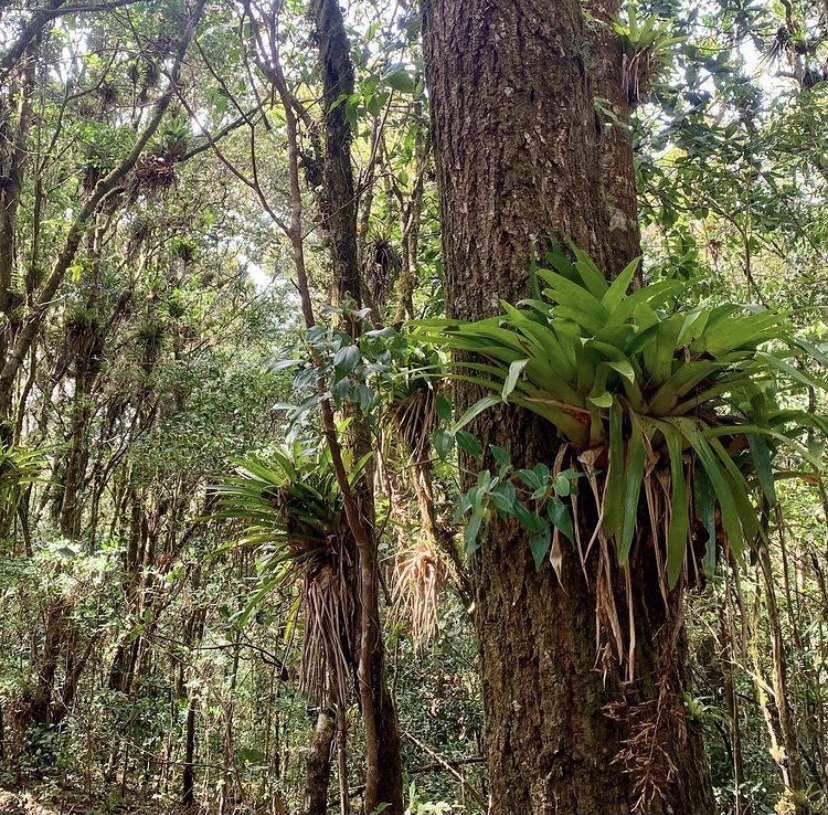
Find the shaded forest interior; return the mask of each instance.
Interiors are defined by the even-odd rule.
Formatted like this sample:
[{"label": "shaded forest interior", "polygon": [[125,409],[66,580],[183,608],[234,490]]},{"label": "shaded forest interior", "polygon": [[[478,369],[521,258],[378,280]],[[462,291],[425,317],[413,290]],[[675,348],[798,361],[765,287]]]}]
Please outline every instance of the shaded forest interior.
[{"label": "shaded forest interior", "polygon": [[828,406],[828,3],[663,0],[393,0],[0,0],[0,812],[6,815],[214,813],[218,815],[450,815],[828,815],[828,494],[824,477]]}]

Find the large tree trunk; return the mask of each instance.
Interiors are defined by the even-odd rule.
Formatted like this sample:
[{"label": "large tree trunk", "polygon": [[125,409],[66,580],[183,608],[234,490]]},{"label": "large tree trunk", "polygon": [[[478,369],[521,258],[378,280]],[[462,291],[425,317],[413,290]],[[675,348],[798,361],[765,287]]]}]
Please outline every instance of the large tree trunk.
[{"label": "large tree trunk", "polygon": [[[616,261],[602,185],[601,136],[586,59],[586,39],[578,0],[519,0],[506,4],[474,0],[430,0],[424,7],[424,31],[444,229],[443,235],[449,310],[452,316],[475,319],[497,312],[499,297],[514,302],[526,296],[532,246],[569,236],[611,274]],[[643,575],[637,628],[640,678],[619,709],[622,689],[596,669],[596,598],[586,583],[575,550],[565,550],[561,587],[548,563],[536,572],[525,536],[514,524],[493,520],[487,542],[472,564],[476,588],[476,618],[486,723],[485,743],[493,815],[518,812],[594,815],[628,815],[641,797],[642,778],[629,770],[627,739],[636,734],[641,714],[658,699],[660,660],[655,648],[667,613],[649,574]],[[677,770],[660,781],[667,804],[656,801],[642,811],[706,815],[714,810],[699,738],[684,721],[679,694],[686,648],[680,627],[672,627],[669,652],[676,667],[671,672],[671,716],[681,717],[665,747]],[[473,428],[485,447],[493,442],[509,448],[518,466],[552,460],[558,445],[553,429],[535,416],[512,408],[484,413]],[[456,400],[461,410],[480,394],[460,383]],[[628,714],[609,716],[609,705]]]},{"label": "large tree trunk", "polygon": [[620,39],[612,27],[612,21],[620,12],[621,0],[590,0],[585,4],[593,18],[588,37],[588,68],[593,84],[593,95],[597,103],[596,107],[601,111],[602,133],[600,154],[602,191],[608,217],[610,261],[610,270],[617,275],[632,259],[640,255],[640,230],[638,218],[631,107],[623,80],[623,51]]}]

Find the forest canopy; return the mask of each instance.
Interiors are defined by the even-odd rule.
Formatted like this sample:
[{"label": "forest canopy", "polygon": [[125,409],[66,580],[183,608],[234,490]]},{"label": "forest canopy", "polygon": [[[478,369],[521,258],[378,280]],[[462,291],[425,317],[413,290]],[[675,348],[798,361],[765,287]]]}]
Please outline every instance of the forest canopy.
[{"label": "forest canopy", "polygon": [[823,472],[828,431],[828,7],[825,1],[464,0],[0,0],[0,813],[350,814],[807,815],[828,812],[828,498]]}]

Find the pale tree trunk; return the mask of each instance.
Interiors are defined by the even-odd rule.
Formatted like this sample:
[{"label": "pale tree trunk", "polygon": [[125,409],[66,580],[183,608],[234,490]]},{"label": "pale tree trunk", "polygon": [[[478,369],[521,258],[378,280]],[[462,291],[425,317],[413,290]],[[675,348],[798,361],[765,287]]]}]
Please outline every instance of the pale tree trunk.
[{"label": "pale tree trunk", "polygon": [[790,703],[783,635],[770,554],[767,546],[763,544],[758,547],[757,553],[758,565],[765,589],[765,599],[766,619],[771,639],[772,673],[773,695],[778,719],[778,729],[782,750],[776,753],[785,785],[794,792],[793,811],[796,815],[807,815],[811,809],[801,797],[805,791],[806,786],[803,773],[802,763],[793,711]]},{"label": "pale tree trunk", "polygon": [[750,815],[749,801],[745,799],[742,790],[745,778],[739,706],[739,702],[734,679],[734,670],[736,666],[734,640],[732,602],[730,586],[727,584],[723,600],[725,607],[720,623],[722,652],[721,657],[724,696],[730,721],[730,741],[732,754],[734,793],[734,815]]},{"label": "pale tree trunk", "polygon": [[[452,317],[475,319],[497,313],[499,297],[514,302],[528,295],[528,276],[533,246],[570,237],[610,274],[618,271],[603,191],[602,138],[587,70],[587,41],[578,0],[516,0],[508,4],[471,0],[431,0],[424,5],[424,37],[433,116],[435,157],[441,196],[448,307]],[[575,551],[565,550],[561,588],[548,564],[536,572],[525,536],[514,524],[493,520],[486,545],[470,564],[476,586],[476,620],[486,721],[485,744],[493,815],[522,812],[544,815],[628,815],[639,800],[638,779],[620,761],[632,732],[628,720],[608,717],[606,706],[619,700],[620,688],[596,670],[596,598],[587,586]],[[684,717],[679,686],[670,714],[681,721],[661,741],[676,769],[659,784],[667,801],[656,800],[642,811],[655,815],[669,811],[705,815],[715,810],[699,736]],[[490,442],[507,447],[519,467],[553,459],[558,445],[553,427],[527,412],[507,408],[483,414],[473,428],[485,450]],[[637,622],[639,681],[626,693],[636,707],[657,702],[661,663],[656,647],[666,619],[652,565],[640,563],[640,598]],[[682,685],[686,672],[686,643],[674,601],[670,656],[676,684]],[[457,403],[461,411],[479,395],[470,385],[458,384]]]}]

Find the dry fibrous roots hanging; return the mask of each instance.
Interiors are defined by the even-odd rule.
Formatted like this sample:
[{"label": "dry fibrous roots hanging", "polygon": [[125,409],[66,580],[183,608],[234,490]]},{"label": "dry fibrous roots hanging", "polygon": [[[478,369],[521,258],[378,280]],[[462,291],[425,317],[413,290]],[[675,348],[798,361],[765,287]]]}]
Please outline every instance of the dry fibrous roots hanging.
[{"label": "dry fibrous roots hanging", "polygon": [[[593,448],[579,454],[569,445],[564,445],[559,452],[552,471],[553,477],[567,470],[579,471],[584,476],[578,493],[572,496],[576,549],[585,579],[596,596],[596,650],[608,667],[615,666],[624,682],[631,683],[636,679],[636,624],[641,586],[641,573],[648,562],[656,594],[660,597],[663,617],[668,620],[675,615],[675,604],[683,595],[685,587],[700,584],[704,578],[698,561],[704,550],[706,533],[701,522],[694,517],[692,489],[686,478],[687,504],[693,540],[686,550],[686,558],[677,583],[673,588],[668,587],[666,558],[673,500],[670,467],[653,449],[647,449],[641,489],[644,495],[646,509],[637,520],[629,559],[621,565],[617,555],[617,542],[606,535],[603,529],[607,463],[604,449]],[[563,556],[557,529],[549,556],[557,573],[561,573],[559,559]],[[688,460],[683,464],[687,469],[692,463]]]},{"label": "dry fibrous roots hanging", "polygon": [[622,724],[627,734],[622,750],[615,757],[614,762],[620,764],[632,779],[635,798],[632,812],[645,814],[652,811],[657,801],[667,801],[667,792],[674,784],[678,770],[675,759],[677,745],[685,745],[688,736],[682,696],[675,680],[677,670],[675,665],[665,666],[665,673],[657,682],[655,698],[640,702],[620,701],[605,708],[606,715]]},{"label": "dry fibrous roots hanging", "polygon": [[[393,588],[393,614],[396,619],[409,621],[411,633],[416,647],[430,640],[436,632],[438,604],[447,575],[446,564],[431,531],[427,527],[412,544],[402,546],[395,560]],[[392,423],[404,449],[409,451],[409,460],[414,463],[411,474],[414,479],[421,478],[420,467],[428,455],[432,435],[438,423],[436,386],[426,377],[412,379],[409,392],[394,402],[385,417]]]},{"label": "dry fibrous roots hanging", "polygon": [[175,164],[175,157],[151,153],[142,157],[136,165],[133,174],[132,194],[137,197],[138,194],[150,195],[165,191],[174,185],[177,179]]},{"label": "dry fibrous roots hanging", "polygon": [[437,390],[435,385],[426,378],[418,378],[412,382],[410,392],[401,397],[390,406],[386,415],[396,428],[400,439],[406,449],[410,450],[412,459],[420,460],[431,442],[431,436],[437,425],[438,420],[437,407]]},{"label": "dry fibrous roots hanging", "polygon": [[[606,462],[599,461],[591,450],[578,456],[568,445],[560,451],[553,470],[557,473],[569,468],[582,471],[588,484],[573,499],[577,551],[585,580],[594,592],[596,615],[596,667],[618,692],[618,700],[606,706],[603,712],[625,730],[624,746],[615,759],[631,777],[636,798],[633,813],[650,813],[658,801],[665,801],[678,773],[676,755],[685,749],[688,736],[678,652],[682,646],[683,606],[686,588],[703,580],[694,547],[688,547],[688,560],[678,583],[671,590],[666,583],[665,555],[672,500],[669,469],[650,450],[642,484],[647,514],[639,519],[630,560],[622,566],[617,561],[615,541],[608,539],[601,529]],[[645,631],[651,630],[653,619],[661,622],[654,639],[636,636],[643,618],[647,620]]]},{"label": "dry fibrous roots hanging", "polygon": [[622,64],[622,81],[630,106],[634,108],[640,104],[649,100],[651,88],[651,56],[649,48],[642,51],[638,51],[631,56],[624,54]]},{"label": "dry fibrous roots hanging", "polygon": [[302,599],[305,621],[305,632],[300,670],[300,688],[313,702],[321,707],[347,704],[355,668],[356,623],[358,587],[353,586],[358,576],[347,534],[343,533],[337,536],[330,536],[328,547],[324,553],[312,556],[303,567]]},{"label": "dry fibrous roots hanging", "polygon": [[436,632],[438,607],[441,593],[446,577],[446,567],[435,550],[435,542],[422,539],[399,552],[395,561],[394,580],[392,595],[393,605],[393,614],[395,618],[409,620],[412,637],[416,647],[430,640]]},{"label": "dry fibrous roots hanging", "polygon": [[99,320],[94,316],[82,313],[78,313],[67,318],[66,325],[66,336],[67,356],[75,361],[79,369],[95,369],[100,363],[104,343],[103,330]]},{"label": "dry fibrous roots hanging", "polygon": [[150,375],[155,368],[159,358],[164,336],[164,327],[160,322],[150,319],[140,326],[138,333],[138,337],[142,351],[140,363],[146,375]]},{"label": "dry fibrous roots hanging", "polygon": [[372,302],[379,305],[385,303],[389,291],[391,291],[402,267],[402,263],[399,252],[388,238],[378,235],[370,240],[365,253],[364,268],[364,277]]}]

